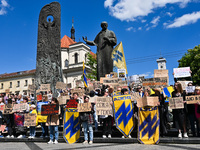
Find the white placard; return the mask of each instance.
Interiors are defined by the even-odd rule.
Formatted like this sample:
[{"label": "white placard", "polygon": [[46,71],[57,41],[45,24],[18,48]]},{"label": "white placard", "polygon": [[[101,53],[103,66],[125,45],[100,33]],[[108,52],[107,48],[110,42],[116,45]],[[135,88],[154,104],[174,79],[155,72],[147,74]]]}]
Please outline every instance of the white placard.
[{"label": "white placard", "polygon": [[190,69],[190,67],[183,67],[179,68],[174,68],[173,70],[174,74],[174,78],[178,78],[189,77],[191,76]]},{"label": "white placard", "polygon": [[195,89],[195,86],[187,86],[186,88],[186,92],[189,93],[194,93]]},{"label": "white placard", "polygon": [[118,78],[126,78],[126,69],[118,69]]}]

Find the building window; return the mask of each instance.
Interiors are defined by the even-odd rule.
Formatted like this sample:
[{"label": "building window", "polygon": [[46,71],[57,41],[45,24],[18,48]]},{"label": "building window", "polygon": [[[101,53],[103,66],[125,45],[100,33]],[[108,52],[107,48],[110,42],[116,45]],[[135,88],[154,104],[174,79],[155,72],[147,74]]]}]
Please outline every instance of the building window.
[{"label": "building window", "polygon": [[23,86],[27,86],[28,84],[28,80],[25,80],[25,85]]},{"label": "building window", "polygon": [[34,84],[34,79],[32,79],[32,84]]},{"label": "building window", "polygon": [[3,83],[1,83],[1,89],[3,89]]},{"label": "building window", "polygon": [[8,88],[12,88],[12,82],[10,82],[10,87]]},{"label": "building window", "polygon": [[65,67],[68,67],[69,63],[69,62],[66,58],[65,63]]},{"label": "building window", "polygon": [[85,54],[85,62],[87,62],[87,54]]},{"label": "building window", "polygon": [[15,87],[20,87],[20,81],[17,81],[17,86]]},{"label": "building window", "polygon": [[78,62],[78,54],[76,52],[74,56],[75,58],[75,64],[79,63]]}]

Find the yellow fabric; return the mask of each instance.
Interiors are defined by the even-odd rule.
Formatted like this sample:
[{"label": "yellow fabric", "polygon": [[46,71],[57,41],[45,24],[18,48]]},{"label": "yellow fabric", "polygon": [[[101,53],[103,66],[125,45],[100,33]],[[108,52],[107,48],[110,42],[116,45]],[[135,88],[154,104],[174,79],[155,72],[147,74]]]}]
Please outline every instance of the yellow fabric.
[{"label": "yellow fabric", "polygon": [[112,53],[113,62],[114,66],[115,66],[119,69],[126,69],[126,74],[128,74],[126,63],[125,58],[124,52],[122,44],[122,42],[120,42],[115,48]]},{"label": "yellow fabric", "polygon": [[64,118],[63,135],[63,137],[67,143],[71,144],[74,143],[79,140],[80,136],[80,130],[79,117],[79,113],[76,108],[67,108],[65,109]]},{"label": "yellow fabric", "polygon": [[139,116],[138,129],[138,140],[143,144],[158,144],[159,140],[160,125],[159,114],[158,108],[157,106],[155,107],[145,107],[139,108],[139,113],[138,111]]},{"label": "yellow fabric", "polygon": [[46,123],[47,119],[48,116],[38,115],[37,114],[38,122],[41,123]]},{"label": "yellow fabric", "polygon": [[114,109],[114,113],[116,125],[117,129],[126,137],[128,137],[132,131],[134,127],[133,116],[133,109],[131,101],[131,95],[121,95],[117,96],[113,96],[114,106],[113,104]]},{"label": "yellow fabric", "polygon": [[150,90],[150,95],[156,94],[155,93],[151,88]]}]

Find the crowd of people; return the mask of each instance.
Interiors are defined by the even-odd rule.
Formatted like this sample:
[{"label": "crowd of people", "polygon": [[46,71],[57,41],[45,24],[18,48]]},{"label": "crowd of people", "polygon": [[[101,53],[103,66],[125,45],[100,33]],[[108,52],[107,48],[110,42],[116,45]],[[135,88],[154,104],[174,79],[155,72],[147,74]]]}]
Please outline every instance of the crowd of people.
[{"label": "crowd of people", "polygon": [[[65,105],[60,105],[59,109],[59,113],[56,115],[40,116],[39,118],[37,107],[38,101],[36,101],[32,95],[28,96],[12,94],[1,94],[0,101],[0,105],[27,103],[27,109],[22,111],[16,112],[9,114],[3,114],[3,112],[0,112],[0,125],[5,125],[7,131],[6,133],[1,131],[1,137],[10,138],[24,138],[27,136],[27,132],[29,129],[29,139],[34,139],[36,135],[36,127],[42,127],[42,133],[39,138],[50,138],[48,144],[57,144],[59,135],[59,126],[63,124],[63,118],[65,110]],[[177,128],[179,138],[188,138],[188,133],[191,133],[190,136],[200,136],[200,103],[198,102],[195,104],[186,104],[186,96],[196,95],[200,95],[200,87],[196,86],[193,93],[188,93],[184,90],[179,82],[174,83],[174,91],[171,93],[172,97],[183,97],[184,108],[172,110],[173,118],[173,127]],[[101,121],[103,127],[102,138],[112,138],[112,126],[115,124],[114,119],[114,115],[102,115],[98,116],[96,113],[96,108],[95,103],[92,103],[90,112],[81,112],[79,115],[80,122],[83,129],[84,136],[84,140],[83,144],[93,144],[93,139],[94,131],[97,131]],[[133,89],[129,87],[125,88],[118,87],[116,92],[121,95],[125,95],[134,93],[135,92],[139,92],[140,97],[147,96],[158,96],[159,101],[157,105],[159,109],[160,119],[160,136],[166,136],[170,125],[170,121],[169,117],[170,113],[169,103],[167,100],[168,98],[163,94],[162,89],[151,89],[149,88],[145,89],[140,85],[138,85],[137,88]],[[75,91],[72,95],[70,89],[65,90],[61,90],[59,95],[69,95],[71,99],[75,100],[79,103],[86,103],[90,102],[90,98],[95,97],[112,97],[114,91],[112,87],[103,85],[101,89],[100,88],[90,91],[86,90],[85,94],[81,98]],[[23,126],[17,126],[14,120],[15,114],[20,114],[22,113],[31,113],[37,115],[35,122],[36,122],[36,126],[27,127]],[[138,122],[138,108],[137,101],[132,101],[133,109],[133,118],[136,125]],[[47,93],[42,92],[40,93],[43,97],[41,102],[47,101],[52,104],[59,104],[59,101],[54,96],[51,100],[47,100],[45,96]],[[192,83],[188,83],[188,86],[193,86]],[[113,107],[113,101],[109,104]],[[125,138],[123,134],[121,138]],[[128,138],[132,138],[130,134]]]}]

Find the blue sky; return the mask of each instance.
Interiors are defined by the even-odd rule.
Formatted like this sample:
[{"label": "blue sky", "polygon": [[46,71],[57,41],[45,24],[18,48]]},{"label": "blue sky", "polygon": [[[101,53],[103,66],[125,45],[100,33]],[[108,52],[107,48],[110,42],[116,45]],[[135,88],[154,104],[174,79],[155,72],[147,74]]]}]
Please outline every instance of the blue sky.
[{"label": "blue sky", "polygon": [[[83,41],[81,36],[87,36],[89,40],[93,40],[97,34],[101,29],[100,24],[103,20],[108,22],[108,29],[113,30],[117,37],[118,43],[122,41],[126,59],[129,76],[137,74],[143,74],[147,77],[152,77],[154,71],[157,67],[156,59],[160,57],[160,54],[166,58],[170,77],[170,84],[173,84],[173,80],[172,73],[173,69],[178,67],[178,61],[188,49],[190,49],[200,44],[200,0],[83,0],[75,0],[71,1],[67,0],[58,0],[61,5],[61,38],[65,35],[70,36],[70,31],[72,24],[72,17],[74,17],[74,22],[76,41]],[[37,38],[38,20],[40,11],[43,6],[54,1],[50,0],[36,0],[32,1],[28,0],[0,0],[0,39],[1,65],[0,74],[35,69],[36,65]],[[96,47],[91,47],[91,50],[96,53]]]}]

